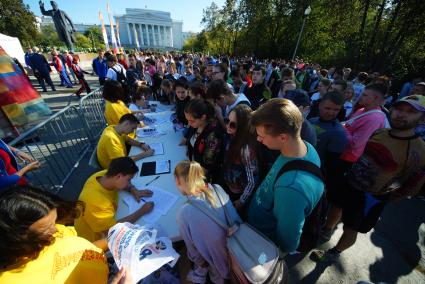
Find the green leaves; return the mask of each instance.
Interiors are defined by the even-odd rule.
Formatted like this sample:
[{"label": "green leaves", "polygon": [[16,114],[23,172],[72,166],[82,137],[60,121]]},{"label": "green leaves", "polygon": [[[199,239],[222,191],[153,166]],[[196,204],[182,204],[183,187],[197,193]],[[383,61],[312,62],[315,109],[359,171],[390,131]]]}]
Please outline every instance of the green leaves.
[{"label": "green leaves", "polygon": [[253,54],[263,58],[291,58],[302,23],[306,7],[310,5],[312,10],[307,19],[298,52],[299,57],[318,62],[325,66],[336,65],[340,67],[351,66],[358,70],[390,72],[400,69],[403,76],[414,65],[418,72],[425,69],[412,62],[425,62],[423,55],[425,48],[424,34],[425,28],[424,14],[425,8],[425,1],[415,0],[348,0],[344,1],[326,0],[227,0],[221,9],[214,3],[205,9],[202,24],[205,30],[186,44],[186,48],[218,54],[226,53],[233,55]]}]

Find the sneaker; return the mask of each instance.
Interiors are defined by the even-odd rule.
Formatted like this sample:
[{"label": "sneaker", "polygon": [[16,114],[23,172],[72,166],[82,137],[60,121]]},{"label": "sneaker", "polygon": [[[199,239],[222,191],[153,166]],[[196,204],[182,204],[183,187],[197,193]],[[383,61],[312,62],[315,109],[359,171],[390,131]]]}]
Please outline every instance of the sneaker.
[{"label": "sneaker", "polygon": [[197,266],[195,266],[195,268],[189,271],[189,272],[186,278],[189,281],[193,283],[202,284],[206,283],[208,271],[208,268],[204,268]]},{"label": "sneaker", "polygon": [[320,250],[316,250],[311,253],[310,257],[313,261],[325,263],[331,263],[335,262],[339,259],[340,253],[332,249],[326,251]]}]

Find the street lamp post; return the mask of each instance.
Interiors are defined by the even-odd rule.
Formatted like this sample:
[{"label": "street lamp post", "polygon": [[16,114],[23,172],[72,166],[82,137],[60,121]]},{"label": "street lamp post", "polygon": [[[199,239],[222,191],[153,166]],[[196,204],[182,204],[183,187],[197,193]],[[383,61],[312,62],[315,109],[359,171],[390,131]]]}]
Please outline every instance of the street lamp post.
[{"label": "street lamp post", "polygon": [[304,18],[303,22],[298,38],[294,52],[292,58],[292,60],[294,60],[297,52],[302,35],[306,21],[308,16],[311,12],[311,7],[309,6],[305,9],[304,14]]}]

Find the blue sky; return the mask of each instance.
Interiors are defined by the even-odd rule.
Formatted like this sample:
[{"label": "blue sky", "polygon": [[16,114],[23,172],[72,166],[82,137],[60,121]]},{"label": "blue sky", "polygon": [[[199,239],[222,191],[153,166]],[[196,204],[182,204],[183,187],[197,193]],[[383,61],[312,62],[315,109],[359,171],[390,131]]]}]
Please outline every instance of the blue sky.
[{"label": "blue sky", "polygon": [[[219,7],[223,6],[225,0],[175,0],[108,0],[56,0],[60,9],[65,10],[72,19],[74,23],[78,23],[95,24],[99,23],[98,16],[99,9],[107,20],[106,3],[109,2],[110,7],[112,14],[125,14],[125,8],[144,8],[163,11],[171,13],[171,18],[177,20],[183,20],[183,31],[190,31],[199,32],[202,28],[200,24],[202,17],[202,11],[214,1]],[[41,15],[39,7],[38,0],[23,0],[24,3],[29,5],[31,9],[37,17]],[[44,2],[46,10],[51,9],[50,0]]]}]

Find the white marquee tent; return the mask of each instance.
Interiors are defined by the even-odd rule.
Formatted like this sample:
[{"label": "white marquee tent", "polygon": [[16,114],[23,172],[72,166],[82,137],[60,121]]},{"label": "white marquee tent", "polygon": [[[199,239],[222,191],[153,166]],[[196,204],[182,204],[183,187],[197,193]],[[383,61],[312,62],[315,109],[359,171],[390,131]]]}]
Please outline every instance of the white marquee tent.
[{"label": "white marquee tent", "polygon": [[17,58],[20,63],[24,66],[26,66],[24,57],[25,55],[24,51],[20,42],[18,38],[14,37],[11,37],[0,33],[0,45],[10,57],[15,58]]}]

